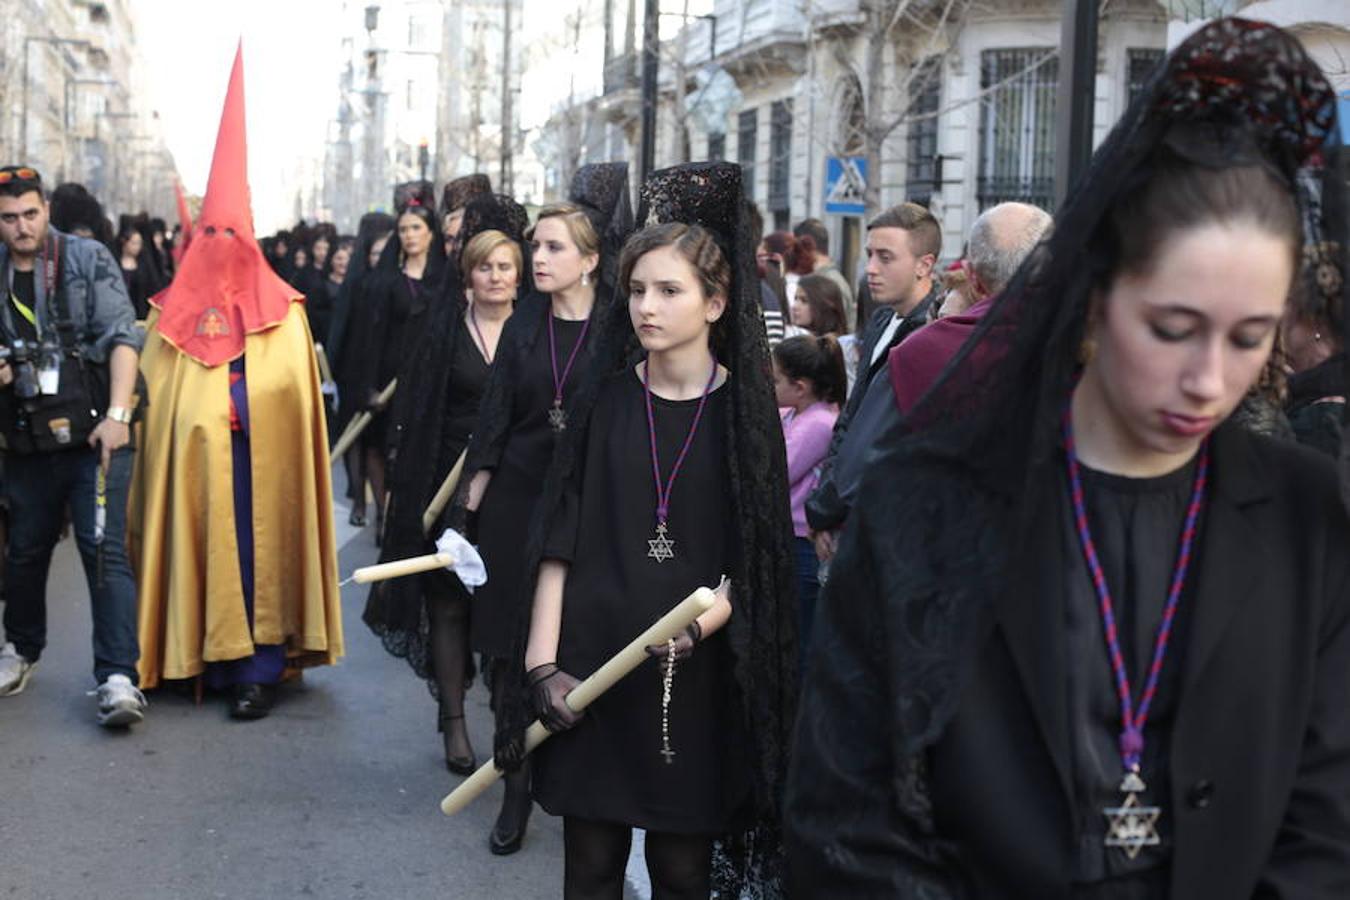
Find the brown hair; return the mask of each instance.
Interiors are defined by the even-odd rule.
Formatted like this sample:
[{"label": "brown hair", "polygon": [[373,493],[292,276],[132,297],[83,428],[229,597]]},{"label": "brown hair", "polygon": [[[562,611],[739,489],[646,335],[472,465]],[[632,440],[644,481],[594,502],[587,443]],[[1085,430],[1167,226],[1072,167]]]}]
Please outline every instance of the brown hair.
[{"label": "brown hair", "polygon": [[811,383],[813,392],[818,399],[843,406],[846,400],[847,388],[847,379],[842,350],[836,338],[831,335],[799,336],[786,339],[772,348],[773,357],[781,372],[790,380],[803,379]]},{"label": "brown hair", "polygon": [[498,247],[507,246],[510,250],[518,278],[522,276],[523,260],[522,252],[518,243],[499,230],[486,230],[475,235],[464,248],[462,255],[462,269],[465,286],[469,285],[472,272],[486,261]]},{"label": "brown hair", "polygon": [[705,298],[720,294],[730,304],[732,273],[726,257],[709,231],[701,226],[674,222],[649,226],[633,234],[624,245],[619,264],[619,287],[626,294],[633,270],[640,258],[651,251],[672,246],[690,265],[698,276]]},{"label": "brown hair", "polygon": [[561,218],[566,225],[569,235],[582,256],[600,255],[600,243],[599,238],[590,219],[580,207],[571,203],[558,203],[545,206],[540,209],[535,222],[526,233],[526,240],[533,240],[538,223],[548,218]]},{"label": "brown hair", "polygon": [[762,242],[768,251],[783,256],[785,274],[790,273],[801,275],[807,275],[813,273],[814,259],[810,254],[803,252],[796,237],[789,232],[783,231],[776,231],[764,236]]},{"label": "brown hair", "polygon": [[814,335],[846,333],[845,315],[842,293],[837,283],[831,278],[820,275],[805,275],[797,283],[798,290],[805,294],[807,304],[811,311],[811,324],[807,327]]},{"label": "brown hair", "polygon": [[1287,241],[1295,273],[1299,268],[1302,239],[1302,225],[1292,191],[1278,176],[1258,164],[1215,168],[1194,164],[1166,150],[1139,191],[1125,191],[1106,218],[1102,240],[1110,261],[1104,274],[1105,288],[1115,276],[1123,273],[1146,274],[1155,262],[1161,246],[1182,231],[1206,225],[1244,222]]},{"label": "brown hair", "polygon": [[931,255],[936,259],[941,253],[942,236],[940,224],[930,210],[916,203],[905,202],[886,209],[871,220],[866,227],[868,231],[880,228],[898,228],[910,233],[910,249],[916,257]]}]

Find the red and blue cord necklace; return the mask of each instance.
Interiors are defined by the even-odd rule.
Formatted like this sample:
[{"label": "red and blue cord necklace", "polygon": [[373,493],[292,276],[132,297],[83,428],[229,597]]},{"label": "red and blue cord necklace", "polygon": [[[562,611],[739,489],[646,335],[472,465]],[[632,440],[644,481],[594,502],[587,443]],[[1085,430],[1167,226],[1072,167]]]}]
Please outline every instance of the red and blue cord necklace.
[{"label": "red and blue cord necklace", "polygon": [[649,541],[648,557],[660,563],[674,558],[675,541],[667,536],[667,527],[671,498],[676,479],[687,456],[704,413],[706,403],[717,377],[718,367],[714,357],[711,371],[685,439],[668,477],[663,484],[660,469],[652,396],[649,379],[649,362],[643,363],[643,384],[650,443],[650,453],[657,495],[655,537]]},{"label": "red and blue cord necklace", "polygon": [[1208,438],[1202,444],[1164,612],[1156,634],[1150,667],[1137,707],[1120,644],[1113,601],[1089,526],[1070,412],[1066,410],[1063,421],[1065,449],[1076,530],[1096,594],[1121,714],[1120,753],[1125,774],[1120,789],[1126,798],[1121,805],[1103,810],[1109,822],[1104,845],[1119,848],[1132,860],[1145,847],[1161,844],[1156,825],[1161,813],[1160,807],[1141,805],[1139,797],[1147,788],[1140,772],[1145,730],[1151,705],[1155,697],[1192,557],[1199,518],[1204,504],[1210,461]]}]

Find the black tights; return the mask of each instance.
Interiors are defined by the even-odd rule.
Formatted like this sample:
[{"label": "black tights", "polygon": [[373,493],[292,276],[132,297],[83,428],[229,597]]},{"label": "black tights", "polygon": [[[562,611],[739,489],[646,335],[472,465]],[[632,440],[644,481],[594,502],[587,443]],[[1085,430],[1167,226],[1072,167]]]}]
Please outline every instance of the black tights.
[{"label": "black tights", "polygon": [[425,577],[424,589],[429,620],[431,661],[439,697],[439,717],[441,730],[447,734],[447,742],[455,745],[449,749],[457,756],[471,755],[464,719],[464,699],[469,668],[469,596],[449,585],[447,573],[432,573]]},{"label": "black tights", "polygon": [[352,503],[352,510],[364,513],[367,501],[366,495],[367,483],[365,468],[365,451],[358,441],[358,445],[347,451],[344,458],[348,482],[347,494]]},{"label": "black tights", "polygon": [[383,523],[386,499],[385,494],[385,462],[382,449],[376,446],[370,446],[365,449],[365,473],[375,499],[376,523]]},{"label": "black tights", "polygon": [[[566,817],[564,823],[565,872],[564,881],[564,900],[623,900],[626,867],[631,845],[631,827]],[[645,856],[652,887],[652,900],[707,900],[711,890],[711,837],[649,832],[645,835]]]}]

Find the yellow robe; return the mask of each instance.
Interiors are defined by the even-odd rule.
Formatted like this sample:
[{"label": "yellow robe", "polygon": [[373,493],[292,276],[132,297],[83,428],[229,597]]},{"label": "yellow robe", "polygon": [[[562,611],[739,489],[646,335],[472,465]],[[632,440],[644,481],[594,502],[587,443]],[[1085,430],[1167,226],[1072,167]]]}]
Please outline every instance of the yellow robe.
[{"label": "yellow robe", "polygon": [[243,597],[234,515],[228,364],[208,368],[164,341],[151,322],[141,360],[150,400],[140,445],[130,503],[129,540],[139,579],[140,686],[151,689],[163,679],[187,679],[201,674],[206,663],[249,657],[257,644],[285,644],[291,665],[332,664],[343,652],[329,453],[319,380],[303,304],[293,303],[286,318],[274,328],[247,336],[245,351],[253,489],[253,530],[255,557],[254,626],[250,633]]}]

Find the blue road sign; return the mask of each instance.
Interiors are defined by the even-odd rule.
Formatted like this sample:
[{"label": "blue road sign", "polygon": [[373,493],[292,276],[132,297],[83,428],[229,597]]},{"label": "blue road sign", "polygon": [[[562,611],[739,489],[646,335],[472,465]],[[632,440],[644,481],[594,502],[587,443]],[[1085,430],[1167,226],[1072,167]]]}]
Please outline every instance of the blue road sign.
[{"label": "blue road sign", "polygon": [[826,213],[861,216],[865,211],[863,195],[866,186],[867,166],[865,157],[839,157],[831,156],[826,158],[826,172],[824,188],[824,209]]}]

